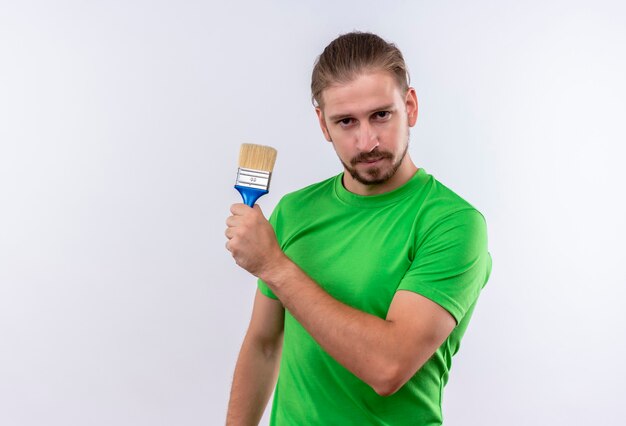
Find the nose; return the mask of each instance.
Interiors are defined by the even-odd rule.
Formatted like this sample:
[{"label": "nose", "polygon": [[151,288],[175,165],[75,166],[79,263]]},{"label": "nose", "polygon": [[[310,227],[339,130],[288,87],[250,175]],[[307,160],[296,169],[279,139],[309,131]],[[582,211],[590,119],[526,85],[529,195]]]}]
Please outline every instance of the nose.
[{"label": "nose", "polygon": [[359,127],[358,134],[356,135],[357,139],[357,148],[362,152],[370,152],[374,150],[379,144],[378,138],[374,130],[369,123],[362,123]]}]

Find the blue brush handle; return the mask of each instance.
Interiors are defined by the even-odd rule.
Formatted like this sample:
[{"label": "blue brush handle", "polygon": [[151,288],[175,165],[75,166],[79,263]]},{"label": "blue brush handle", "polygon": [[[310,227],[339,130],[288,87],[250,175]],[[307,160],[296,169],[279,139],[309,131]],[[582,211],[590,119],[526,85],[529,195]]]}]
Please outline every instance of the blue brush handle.
[{"label": "blue brush handle", "polygon": [[262,190],[254,188],[235,185],[234,188],[238,190],[242,197],[245,204],[251,207],[253,207],[256,201],[263,195],[267,194],[270,191],[266,190]]}]

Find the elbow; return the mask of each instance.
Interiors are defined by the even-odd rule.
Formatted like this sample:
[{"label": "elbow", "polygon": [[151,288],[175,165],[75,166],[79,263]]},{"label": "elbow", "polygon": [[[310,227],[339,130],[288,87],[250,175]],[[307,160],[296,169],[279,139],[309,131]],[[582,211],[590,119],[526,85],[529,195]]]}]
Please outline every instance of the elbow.
[{"label": "elbow", "polygon": [[379,396],[386,397],[393,395],[407,382],[410,377],[398,366],[386,368],[376,380],[375,383],[369,384],[372,388]]},{"label": "elbow", "polygon": [[274,359],[279,358],[282,350],[282,333],[274,339],[269,339],[260,343],[259,348],[263,355],[265,359]]},{"label": "elbow", "polygon": [[399,386],[392,383],[387,383],[389,384],[385,384],[375,387],[374,389],[375,391],[379,396],[386,397],[390,396],[394,394],[403,386]]}]

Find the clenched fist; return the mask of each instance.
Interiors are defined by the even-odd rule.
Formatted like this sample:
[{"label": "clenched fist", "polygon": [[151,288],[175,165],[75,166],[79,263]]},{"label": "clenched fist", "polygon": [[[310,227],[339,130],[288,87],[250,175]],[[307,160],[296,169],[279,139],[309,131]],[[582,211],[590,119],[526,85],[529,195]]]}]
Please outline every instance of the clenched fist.
[{"label": "clenched fist", "polygon": [[225,233],[227,240],[226,247],[230,252],[238,265],[255,276],[262,279],[274,269],[285,257],[277,241],[273,228],[264,216],[260,207],[255,204],[253,208],[241,203],[231,205],[230,212],[233,214],[226,219],[227,228]]}]

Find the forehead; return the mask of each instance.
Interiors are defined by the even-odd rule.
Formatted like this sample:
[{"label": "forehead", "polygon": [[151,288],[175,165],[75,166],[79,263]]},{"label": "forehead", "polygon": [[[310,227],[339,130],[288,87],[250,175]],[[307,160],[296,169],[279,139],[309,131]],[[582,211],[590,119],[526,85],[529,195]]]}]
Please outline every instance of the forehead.
[{"label": "forehead", "polygon": [[383,106],[393,104],[397,105],[404,102],[397,83],[395,79],[390,73],[382,71],[360,74],[348,83],[337,83],[330,86],[325,89],[322,94],[324,105],[323,110],[326,117],[338,115],[354,115],[365,114]]}]

